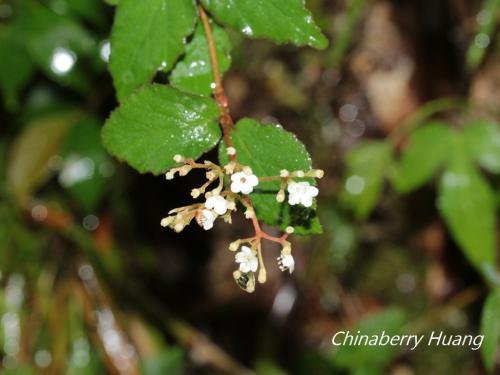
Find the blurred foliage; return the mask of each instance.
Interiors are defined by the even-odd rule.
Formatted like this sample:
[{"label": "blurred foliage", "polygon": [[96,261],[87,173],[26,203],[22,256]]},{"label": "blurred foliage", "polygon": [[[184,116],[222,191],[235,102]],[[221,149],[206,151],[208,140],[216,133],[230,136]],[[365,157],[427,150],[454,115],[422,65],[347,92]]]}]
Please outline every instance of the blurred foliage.
[{"label": "blurred foliage", "polygon": [[[140,175],[108,156],[101,143],[100,128],[116,104],[111,77],[107,72],[111,40],[120,46],[140,39],[142,30],[109,36],[117,0],[0,0],[0,238],[0,374],[172,374],[199,373],[264,374],[474,374],[498,371],[499,312],[498,207],[500,202],[499,1],[308,1],[309,8],[331,41],[327,50],[293,49],[259,40],[246,41],[233,31],[218,36],[221,58],[231,50],[232,66],[225,79],[234,118],[257,117],[264,123],[282,123],[310,148],[314,164],[328,172],[319,186],[322,195],[318,207],[324,234],[294,241],[298,271],[291,277],[269,274],[270,282],[254,296],[243,295],[232,283],[228,256],[220,243],[230,231],[245,232],[245,225],[222,226],[212,237],[195,229],[176,238],[158,228],[159,218],[177,202],[185,200],[185,186],[165,184],[162,178]],[[463,347],[420,347],[414,351],[384,347],[344,347],[337,351],[330,343],[334,332],[345,329],[367,332],[425,332],[440,330],[457,334],[482,332],[486,337],[480,354]],[[123,78],[119,65],[138,68],[139,74],[164,82],[163,61],[171,68],[185,46],[170,47],[161,37],[136,44],[143,59],[115,61],[114,79]],[[219,21],[232,22],[237,30],[246,17],[258,17],[257,38],[274,27],[279,42],[284,18],[275,14],[259,21],[259,7],[266,3],[258,0],[235,21],[220,1],[204,1]],[[204,85],[193,83],[181,64],[176,66],[171,82],[179,88],[207,95],[210,79],[206,70],[197,71]],[[195,35],[187,39],[185,62],[207,62],[206,50],[200,46],[193,15],[181,26]],[[319,31],[316,39],[308,42],[299,33],[293,37],[296,44],[326,45]],[[151,7],[151,17],[161,30],[162,22],[182,22],[180,17],[157,18]],[[119,16],[124,26],[138,2],[121,0],[132,8]],[[127,152],[138,137],[122,140]],[[123,95],[134,85],[125,79]]]}]

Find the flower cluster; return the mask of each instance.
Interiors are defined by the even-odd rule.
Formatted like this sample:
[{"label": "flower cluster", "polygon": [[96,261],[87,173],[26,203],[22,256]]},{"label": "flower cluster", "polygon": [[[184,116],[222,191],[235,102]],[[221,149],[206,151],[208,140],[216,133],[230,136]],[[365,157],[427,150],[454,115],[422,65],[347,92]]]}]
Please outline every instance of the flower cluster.
[{"label": "flower cluster", "polygon": [[[161,225],[180,232],[194,220],[205,230],[213,228],[215,221],[220,218],[231,224],[231,215],[237,211],[239,207],[243,207],[246,219],[251,219],[256,234],[249,238],[236,240],[229,245],[229,249],[235,253],[235,261],[239,268],[232,273],[237,285],[248,292],[253,292],[255,288],[256,272],[258,282],[262,283],[266,281],[266,272],[261,252],[262,248],[261,239],[265,239],[278,243],[282,246],[281,254],[277,258],[277,263],[280,270],[292,273],[295,267],[295,263],[287,237],[294,231],[294,227],[287,227],[285,233],[280,237],[274,237],[268,234],[261,229],[251,201],[248,197],[262,181],[280,181],[280,188],[276,195],[276,200],[283,203],[288,195],[288,204],[309,207],[313,206],[313,200],[318,194],[318,189],[307,181],[297,181],[297,179],[312,178],[322,178],[323,170],[295,171],[282,170],[278,176],[269,176],[257,177],[249,166],[245,166],[238,163],[235,158],[223,167],[209,161],[201,163],[176,155],[173,160],[180,165],[171,169],[166,174],[166,178],[171,181],[176,175],[184,176],[195,169],[204,170],[207,181],[198,188],[192,189],[191,196],[195,199],[202,197],[205,201],[177,208],[170,211],[168,216],[161,220]],[[230,146],[227,151],[230,156],[237,152]]]}]

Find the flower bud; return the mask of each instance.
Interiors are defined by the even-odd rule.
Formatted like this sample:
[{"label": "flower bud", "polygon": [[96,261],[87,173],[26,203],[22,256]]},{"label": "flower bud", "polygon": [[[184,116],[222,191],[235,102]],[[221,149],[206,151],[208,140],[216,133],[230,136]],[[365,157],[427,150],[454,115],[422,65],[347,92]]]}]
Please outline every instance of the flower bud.
[{"label": "flower bud", "polygon": [[236,240],[236,241],[231,242],[229,246],[229,250],[231,251],[235,251],[238,250],[239,246],[241,241],[240,240]]},{"label": "flower bud", "polygon": [[276,196],[276,201],[280,203],[284,201],[285,199],[285,192],[282,190],[280,190]]}]

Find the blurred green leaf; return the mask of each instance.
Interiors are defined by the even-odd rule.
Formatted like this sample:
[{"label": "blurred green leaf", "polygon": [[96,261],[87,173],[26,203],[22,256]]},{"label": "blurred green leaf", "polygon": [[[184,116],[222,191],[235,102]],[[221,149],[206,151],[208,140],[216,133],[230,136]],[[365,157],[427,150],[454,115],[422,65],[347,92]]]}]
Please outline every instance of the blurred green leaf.
[{"label": "blurred green leaf", "polygon": [[500,341],[500,290],[492,291],[485,302],[482,313],[480,327],[481,334],[484,335],[484,342],[481,348],[481,352],[485,367],[489,372],[493,372],[496,353],[499,347]]},{"label": "blurred green leaf", "polygon": [[142,367],[144,375],[162,375],[167,374],[176,375],[176,374],[180,375],[184,373],[184,351],[180,348],[170,348],[163,351],[152,358],[147,358],[142,360]]},{"label": "blurred green leaf", "polygon": [[306,45],[320,49],[327,48],[328,41],[313,21],[311,13],[305,8],[303,0],[202,0],[207,9],[218,21],[236,29],[251,38],[268,38],[278,43],[286,43],[290,42],[300,46]]},{"label": "blurred green leaf", "polygon": [[20,3],[17,17],[11,22],[20,43],[25,43],[34,62],[50,77],[63,85],[69,85],[78,90],[85,90],[90,87],[88,78],[81,69],[78,62],[81,58],[90,54],[96,46],[94,40],[87,31],[72,19],[55,13],[38,2],[30,0],[24,0]]},{"label": "blurred green leaf", "polygon": [[500,1],[496,0],[484,0],[482,7],[476,18],[478,23],[477,27],[477,31],[468,48],[466,56],[466,64],[469,69],[474,70],[480,65],[483,60],[488,47],[494,35],[498,22],[498,16],[500,9]]},{"label": "blurred green leaf", "polygon": [[5,105],[10,110],[18,110],[18,96],[20,91],[33,74],[34,68],[27,51],[17,40],[10,35],[10,31],[0,33],[0,87]]},{"label": "blurred green leaf", "polygon": [[152,84],[131,95],[115,110],[107,121],[102,132],[103,142],[108,151],[121,160],[125,161],[142,173],[149,172],[159,174],[175,164],[173,157],[176,153],[188,158],[197,158],[214,147],[220,138],[220,129],[217,122],[219,112],[215,103],[211,99],[184,93],[168,86]]},{"label": "blurred green leaf", "polygon": [[[199,22],[193,38],[186,47],[186,56],[177,64],[172,72],[170,81],[173,86],[189,93],[204,95],[210,95],[213,89],[211,85],[214,80],[207,42],[203,27]],[[212,30],[216,48],[219,71],[221,75],[229,68],[231,61],[229,40],[225,31],[219,26],[212,24]]]},{"label": "blurred green leaf", "polygon": [[442,123],[430,123],[419,128],[412,133],[408,144],[403,152],[401,161],[397,166],[392,180],[395,188],[400,192],[408,192],[419,187],[429,180],[444,163],[449,155],[450,138],[451,133],[447,125]]},{"label": "blurred green leaf", "polygon": [[485,121],[481,121],[473,124],[466,128],[463,133],[467,148],[473,159],[479,162],[482,167],[494,173],[500,173],[500,126],[496,123]]},{"label": "blurred green leaf", "polygon": [[441,177],[438,195],[438,207],[449,228],[451,233],[464,252],[468,259],[482,272],[486,266],[490,267],[496,265],[496,236],[495,232],[496,224],[496,204],[492,189],[474,167],[468,157],[467,153],[463,151],[465,140],[457,134],[453,139],[453,148],[448,167]]},{"label": "blurred green leaf", "polygon": [[58,154],[61,145],[76,117],[75,114],[62,113],[44,117],[36,120],[31,123],[19,134],[12,147],[9,157],[7,173],[7,181],[10,192],[17,201],[21,203],[39,188],[44,183],[54,170],[50,167],[49,163],[50,159]]},{"label": "blurred green leaf", "polygon": [[372,211],[379,199],[388,165],[391,161],[392,155],[392,147],[388,142],[376,141],[368,141],[350,150],[345,157],[346,168],[344,186],[343,190],[341,194],[341,199],[354,210],[356,217],[360,219],[365,219]]},{"label": "blurred green leaf", "polygon": [[89,118],[80,121],[72,128],[65,141],[62,152],[63,159],[63,167],[59,175],[59,181],[75,199],[85,213],[89,213],[95,210],[103,194],[106,182],[106,177],[109,177],[112,165],[101,143],[101,139],[100,132],[101,128],[96,119]]},{"label": "blurred green leaf", "polygon": [[[311,169],[311,159],[304,146],[293,134],[286,131],[279,125],[262,125],[252,119],[241,119],[237,124],[231,135],[232,142],[237,152],[238,161],[244,165],[250,166],[255,174],[260,177],[269,176],[276,176],[280,174],[280,170],[285,169],[291,171]],[[300,205],[290,206],[286,201],[282,203],[276,202],[276,195],[280,187],[280,181],[261,181],[250,196],[256,210],[258,218],[269,225],[279,225],[283,230],[288,226],[293,226],[296,234],[308,234],[321,233],[322,229],[314,207],[307,208]],[[219,149],[219,157],[223,165],[228,159],[225,146],[222,142]],[[316,183],[311,179],[307,179],[311,184]]]},{"label": "blurred green leaf", "polygon": [[[367,346],[356,346],[344,345],[338,347],[337,352],[332,355],[332,361],[337,366],[351,370],[353,374],[384,374],[383,369],[398,353],[399,348],[389,345]],[[380,335],[383,330],[387,336],[393,336],[402,333],[403,326],[407,321],[407,316],[401,309],[393,307],[368,316],[361,320],[355,327],[350,329],[351,333],[359,331],[361,335]]]},{"label": "blurred green leaf", "polygon": [[185,38],[190,34],[193,29],[196,15],[195,7],[191,0],[151,0],[147,2],[132,0],[121,0],[118,6],[111,34],[111,52],[109,68],[113,78],[118,97],[121,101],[136,88],[150,81],[158,70],[168,71],[172,68],[174,63],[184,49]]}]

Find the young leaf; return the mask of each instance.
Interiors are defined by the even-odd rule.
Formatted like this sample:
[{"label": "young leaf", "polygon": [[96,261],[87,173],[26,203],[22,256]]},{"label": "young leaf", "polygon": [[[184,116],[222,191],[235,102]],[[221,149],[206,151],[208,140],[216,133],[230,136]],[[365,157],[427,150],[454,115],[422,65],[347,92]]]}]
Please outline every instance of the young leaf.
[{"label": "young leaf", "polygon": [[311,14],[304,6],[304,0],[203,0],[203,4],[218,21],[236,29],[251,38],[267,38],[279,43],[286,43],[290,42],[300,46],[306,45],[320,49],[324,49],[329,43],[313,20]]},{"label": "young leaf", "polygon": [[178,154],[195,159],[215,146],[221,135],[217,120],[218,116],[218,109],[215,103],[210,99],[181,92],[169,86],[152,84],[131,95],[115,110],[107,121],[102,132],[103,142],[108,151],[120,159],[125,161],[141,173],[150,172],[158,175],[174,165],[173,156]]},{"label": "young leaf", "polygon": [[494,267],[496,263],[496,236],[495,232],[496,224],[496,207],[494,194],[487,182],[474,168],[471,162],[463,152],[463,144],[461,138],[455,137],[454,151],[447,169],[442,175],[438,193],[438,207],[448,226],[454,238],[470,261],[480,272],[484,272],[485,267]]},{"label": "young leaf", "polygon": [[408,192],[417,188],[429,180],[441,165],[445,162],[449,152],[450,138],[451,134],[449,129],[446,124],[440,123],[430,123],[414,131],[411,136],[408,144],[403,153],[401,161],[397,167],[392,180],[396,189],[400,192]]},{"label": "young leaf", "polygon": [[71,126],[75,120],[75,114],[66,114],[51,115],[37,120],[28,126],[17,138],[11,150],[7,170],[7,180],[10,191],[19,203],[21,203],[39,188],[47,179],[50,175],[51,171],[49,161],[52,157],[58,154],[61,145]]},{"label": "young leaf", "polygon": [[341,199],[346,203],[353,208],[356,216],[360,219],[366,218],[371,212],[375,206],[379,198],[383,185],[384,177],[387,167],[391,160],[392,154],[392,148],[389,143],[378,141],[369,141],[349,151],[346,156],[346,166],[347,170],[344,185],[344,189],[341,195]]},{"label": "young leaf", "polygon": [[500,344],[500,290],[492,291],[486,300],[482,311],[480,329],[482,335],[484,335],[484,342],[481,348],[481,352],[485,367],[489,372],[493,371],[495,356]]},{"label": "young leaf", "polygon": [[[210,60],[206,36],[202,25],[198,23],[193,38],[186,47],[186,56],[177,64],[172,72],[170,80],[171,85],[186,92],[203,95],[210,95],[212,91],[211,85],[213,81],[212,65]],[[212,23],[212,32],[216,47],[218,65],[220,74],[223,74],[229,67],[231,62],[230,51],[230,44],[226,32],[218,26]]]},{"label": "young leaf", "polygon": [[[237,158],[240,163],[251,167],[254,173],[259,177],[279,175],[282,168],[290,171],[311,169],[311,160],[304,146],[293,134],[286,131],[279,125],[262,125],[252,119],[242,119],[237,124],[230,136],[237,151]],[[276,201],[276,195],[280,187],[280,181],[261,182],[250,196],[256,210],[258,218],[269,225],[278,225],[283,229],[289,226],[293,226],[296,234],[309,234],[320,233],[322,229],[314,208],[307,208],[299,205],[291,206],[286,202],[280,203]],[[227,161],[226,146],[221,143],[219,157],[224,165]],[[314,184],[314,180],[308,181]]]},{"label": "young leaf", "polygon": [[495,123],[485,121],[481,121],[471,125],[464,130],[464,138],[469,152],[472,158],[478,162],[484,168],[494,173],[500,173],[500,126]]},{"label": "young leaf", "polygon": [[106,178],[110,173],[111,164],[107,154],[102,146],[100,134],[101,127],[97,121],[91,118],[87,118],[75,124],[66,138],[62,149],[63,163],[63,167],[59,175],[59,181],[61,185],[67,189],[69,193],[79,205],[85,213],[89,213],[95,210],[103,194],[106,182]]},{"label": "young leaf", "polygon": [[183,51],[184,39],[193,29],[196,12],[192,0],[151,0],[147,1],[121,0],[117,7],[117,11],[111,34],[111,52],[109,68],[117,91],[118,98],[122,100],[136,88],[150,81],[158,70],[170,70],[178,57]]}]

